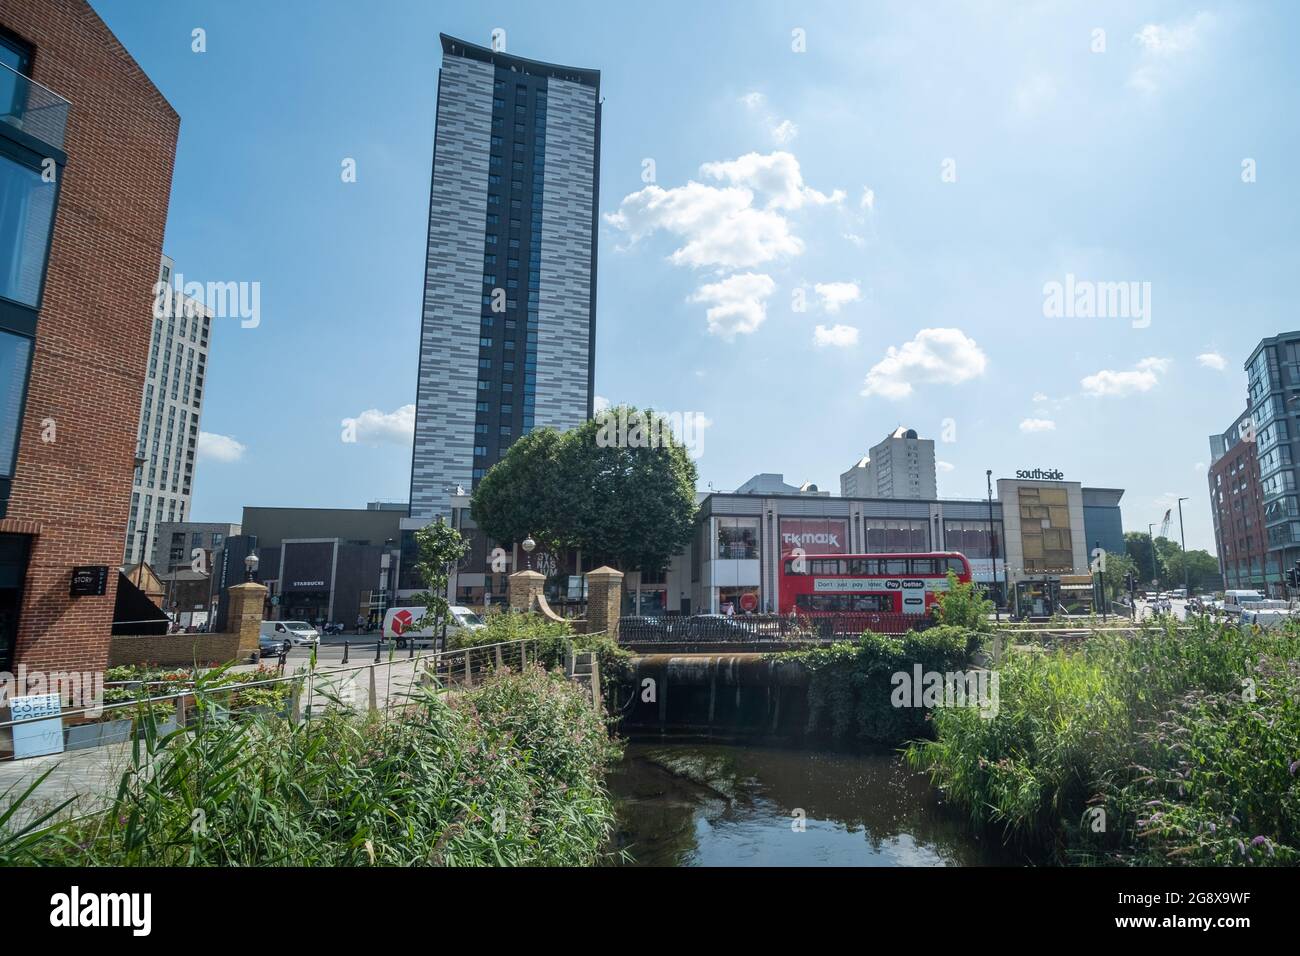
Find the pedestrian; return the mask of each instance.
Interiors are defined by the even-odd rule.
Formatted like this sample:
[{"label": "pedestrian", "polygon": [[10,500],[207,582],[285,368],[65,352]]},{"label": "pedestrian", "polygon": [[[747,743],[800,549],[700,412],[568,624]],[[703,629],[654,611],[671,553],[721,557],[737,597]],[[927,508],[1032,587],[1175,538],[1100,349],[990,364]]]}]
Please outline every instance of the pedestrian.
[{"label": "pedestrian", "polygon": [[366,619],[363,614],[359,613],[356,620],[356,633],[361,634],[366,625]]}]

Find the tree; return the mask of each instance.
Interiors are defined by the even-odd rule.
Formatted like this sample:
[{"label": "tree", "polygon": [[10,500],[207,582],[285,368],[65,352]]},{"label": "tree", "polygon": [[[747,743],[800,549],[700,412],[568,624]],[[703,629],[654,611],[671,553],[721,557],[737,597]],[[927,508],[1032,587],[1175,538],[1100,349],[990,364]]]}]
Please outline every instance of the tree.
[{"label": "tree", "polygon": [[418,630],[430,627],[439,632],[449,617],[449,603],[446,596],[451,567],[462,559],[471,548],[457,529],[448,526],[440,516],[436,521],[415,532],[419,557],[414,570],[429,589],[416,597],[425,605],[426,612],[415,625]]},{"label": "tree", "polygon": [[1126,554],[1132,559],[1136,566],[1140,584],[1145,585],[1153,582],[1156,578],[1156,567],[1153,563],[1153,554],[1150,534],[1139,532],[1125,532],[1124,537]]},{"label": "tree", "polygon": [[1140,586],[1142,582],[1141,572],[1133,558],[1127,553],[1107,553],[1104,576],[1105,582],[1105,596],[1108,601],[1114,600],[1122,594],[1127,594],[1126,576],[1131,573],[1135,575]]},{"label": "tree", "polygon": [[527,533],[554,551],[573,546],[588,556],[599,556],[626,570],[660,571],[689,543],[694,530],[696,469],[686,450],[672,433],[665,418],[652,411],[621,405],[602,412],[580,426],[563,434],[547,428],[517,441],[479,483],[471,499],[471,516],[488,536],[501,542],[518,541]]},{"label": "tree", "polygon": [[972,582],[964,583],[959,581],[954,573],[949,571],[947,577],[947,589],[939,594],[935,610],[935,617],[939,624],[956,626],[975,631],[986,631],[991,630],[987,617],[994,612],[994,603],[985,597],[983,591]]}]

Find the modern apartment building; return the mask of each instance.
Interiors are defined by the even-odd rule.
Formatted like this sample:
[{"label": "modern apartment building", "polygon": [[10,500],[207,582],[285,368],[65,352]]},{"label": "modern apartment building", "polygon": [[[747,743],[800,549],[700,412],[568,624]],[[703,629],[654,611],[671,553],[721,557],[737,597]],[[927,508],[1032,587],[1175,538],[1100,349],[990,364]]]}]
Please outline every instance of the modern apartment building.
[{"label": "modern apartment building", "polygon": [[30,670],[97,670],[106,665],[117,578],[128,517],[142,388],[150,349],[150,327],[141,314],[158,272],[179,126],[179,116],[85,0],[0,0],[0,671],[22,662]]},{"label": "modern apartment building", "polygon": [[1252,409],[1248,406],[1223,433],[1210,436],[1210,462],[1207,474],[1217,552],[1224,588],[1266,590],[1271,582],[1275,587],[1284,577],[1275,561],[1270,568],[1256,440],[1252,428]]},{"label": "modern apartment building", "polygon": [[226,539],[242,533],[241,524],[235,523],[177,521],[160,523],[153,534],[154,546],[147,559],[155,571],[161,576],[177,570],[195,568],[199,550],[203,552],[202,568],[211,569],[214,554],[222,547]]},{"label": "modern apartment building", "polygon": [[537,427],[572,428],[591,416],[593,399],[600,129],[600,72],[524,59],[443,35],[431,194],[410,504],[411,526],[450,514],[450,498],[458,488],[470,489],[513,440]]},{"label": "modern apartment building", "polygon": [[[209,346],[211,311],[173,286],[174,262],[163,255],[153,299],[150,350],[140,412],[137,455],[124,559],[126,564],[155,559],[160,525],[187,521],[189,513]],[[161,573],[169,569],[153,565]]]},{"label": "modern apartment building", "polygon": [[1274,591],[1280,593],[1286,569],[1294,566],[1300,555],[1300,498],[1297,489],[1297,464],[1300,454],[1300,331],[1290,331],[1260,340],[1244,364],[1248,379],[1248,396],[1251,418],[1249,431],[1255,440],[1262,503],[1266,560],[1265,577]]},{"label": "modern apartment building", "polygon": [[932,499],[937,497],[935,449],[933,440],[921,439],[915,429],[900,427],[888,435],[840,477],[841,495],[845,497]]}]

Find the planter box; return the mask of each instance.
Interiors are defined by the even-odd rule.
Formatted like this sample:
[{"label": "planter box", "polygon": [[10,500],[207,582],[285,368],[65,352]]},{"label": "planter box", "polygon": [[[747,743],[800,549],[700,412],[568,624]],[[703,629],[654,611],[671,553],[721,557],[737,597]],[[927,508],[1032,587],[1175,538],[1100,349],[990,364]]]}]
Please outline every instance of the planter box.
[{"label": "planter box", "polygon": [[130,739],[133,721],[128,718],[74,725],[66,728],[65,749],[69,751],[92,748],[118,742],[122,742]]}]

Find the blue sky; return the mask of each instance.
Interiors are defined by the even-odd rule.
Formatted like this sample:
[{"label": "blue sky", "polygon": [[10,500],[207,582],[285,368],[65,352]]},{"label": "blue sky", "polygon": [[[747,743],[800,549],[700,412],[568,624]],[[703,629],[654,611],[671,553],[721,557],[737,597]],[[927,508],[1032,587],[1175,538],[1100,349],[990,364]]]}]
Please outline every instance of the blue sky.
[{"label": "blue sky", "polygon": [[[731,488],[759,470],[838,489],[838,474],[899,423],[938,440],[940,495],[982,497],[985,473],[1054,466],[1086,484],[1122,488],[1126,530],[1144,529],[1183,495],[1189,547],[1214,548],[1206,482],[1207,434],[1227,427],[1245,403],[1244,359],[1258,338],[1296,327],[1289,303],[1296,251],[1297,68],[1288,45],[1300,18],[1288,5],[1196,3],[1022,4],[551,3],[91,2],[183,117],[165,248],[187,279],[261,282],[261,324],[216,323],[202,428],[208,436],[195,484],[194,520],[238,520],[243,505],[360,506],[370,498],[406,499],[409,477],[408,406],[414,399],[440,31],[482,43],[501,26],[512,54],[600,69],[604,95],[596,391],[602,397],[707,417],[698,460],[702,487]],[[1045,282],[1149,283],[1149,318],[1045,315]],[[360,442],[342,442],[342,420],[360,417]],[[342,182],[343,159],[356,159],[357,182]],[[206,30],[206,53],[191,51],[193,29]]]}]

